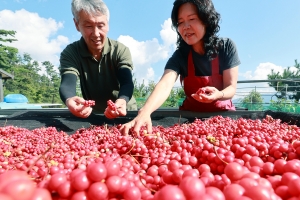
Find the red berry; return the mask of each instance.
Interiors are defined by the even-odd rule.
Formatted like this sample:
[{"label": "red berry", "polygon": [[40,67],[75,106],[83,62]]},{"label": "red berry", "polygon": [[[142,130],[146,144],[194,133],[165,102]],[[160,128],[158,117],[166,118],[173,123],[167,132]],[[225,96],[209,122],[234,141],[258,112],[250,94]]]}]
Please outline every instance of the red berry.
[{"label": "red berry", "polygon": [[84,102],[84,106],[89,107],[90,106],[94,106],[95,105],[95,101],[91,100],[87,100]]},{"label": "red berry", "polygon": [[114,102],[110,100],[107,101],[107,107],[108,105],[109,109],[114,110],[116,110],[116,106]]}]

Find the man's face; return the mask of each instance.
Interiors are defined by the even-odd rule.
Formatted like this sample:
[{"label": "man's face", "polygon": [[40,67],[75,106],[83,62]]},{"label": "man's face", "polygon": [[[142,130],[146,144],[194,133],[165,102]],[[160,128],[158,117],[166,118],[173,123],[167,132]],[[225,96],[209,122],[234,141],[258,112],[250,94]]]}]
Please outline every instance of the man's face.
[{"label": "man's face", "polygon": [[74,19],[75,24],[76,28],[82,35],[87,45],[90,52],[93,56],[99,56],[101,53],[104,46],[107,34],[109,27],[108,23],[107,16],[103,15],[104,14],[99,13],[96,15],[89,14],[83,11],[82,10],[79,14],[79,20],[77,21]]}]

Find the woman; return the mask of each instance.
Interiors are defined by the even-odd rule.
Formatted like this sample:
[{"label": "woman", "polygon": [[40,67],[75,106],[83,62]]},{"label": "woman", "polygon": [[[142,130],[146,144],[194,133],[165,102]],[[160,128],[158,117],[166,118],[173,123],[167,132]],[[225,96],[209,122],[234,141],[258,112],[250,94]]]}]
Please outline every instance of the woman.
[{"label": "woman", "polygon": [[219,38],[217,35],[219,28],[220,15],[215,9],[211,0],[175,0],[171,16],[172,20],[172,24],[178,33],[177,49],[167,63],[162,77],[151,94],[135,119],[121,127],[121,131],[125,134],[128,134],[130,128],[134,126],[134,132],[139,133],[140,127],[146,125],[148,133],[152,133],[151,113],[161,106],[168,97],[176,80],[179,76],[185,92],[186,98],[179,110],[184,110],[202,112],[209,112],[227,110],[236,110],[231,100],[236,91],[237,78],[238,74],[238,66],[240,62],[234,42],[227,38]]}]

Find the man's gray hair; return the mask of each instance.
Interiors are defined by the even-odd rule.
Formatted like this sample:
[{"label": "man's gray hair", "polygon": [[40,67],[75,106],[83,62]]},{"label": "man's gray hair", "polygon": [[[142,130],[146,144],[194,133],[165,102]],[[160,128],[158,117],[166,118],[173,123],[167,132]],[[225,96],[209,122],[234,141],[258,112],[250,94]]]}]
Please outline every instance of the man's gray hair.
[{"label": "man's gray hair", "polygon": [[101,0],[72,0],[71,7],[72,13],[76,21],[80,20],[79,19],[79,12],[81,11],[85,11],[85,12],[90,14],[95,15],[99,14],[99,12],[104,15],[107,16],[107,20],[109,21],[109,11],[105,3]]}]

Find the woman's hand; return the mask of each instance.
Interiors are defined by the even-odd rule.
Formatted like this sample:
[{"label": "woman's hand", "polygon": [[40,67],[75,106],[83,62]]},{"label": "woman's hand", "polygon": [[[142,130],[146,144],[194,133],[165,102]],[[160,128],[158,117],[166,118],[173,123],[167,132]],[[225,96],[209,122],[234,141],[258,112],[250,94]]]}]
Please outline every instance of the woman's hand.
[{"label": "woman's hand", "polygon": [[139,111],[137,116],[131,121],[121,126],[120,130],[123,134],[124,135],[128,135],[131,128],[132,128],[134,134],[138,136],[140,135],[140,130],[142,126],[146,127],[147,134],[152,134],[152,128],[151,113],[160,107],[166,99],[167,99],[178,76],[177,72],[174,71],[169,69],[166,69],[161,79],[156,85],[154,89],[148,98],[146,102],[143,107]]},{"label": "woman's hand", "polygon": [[220,91],[214,87],[206,86],[208,87],[199,88],[199,89],[196,93],[191,95],[194,99],[200,102],[205,103],[210,103],[217,100],[221,99],[223,96],[223,92]]},{"label": "woman's hand", "polygon": [[111,106],[107,106],[107,108],[105,110],[104,114],[108,119],[112,119],[116,118],[120,116],[125,116],[127,114],[126,107],[126,101],[123,99],[117,99],[115,103],[114,102],[115,109],[110,107]]},{"label": "woman's hand", "polygon": [[75,97],[68,98],[66,101],[66,105],[72,114],[78,117],[83,118],[87,118],[92,112],[92,108],[89,106],[85,106],[85,99],[82,98],[77,96],[73,96]]},{"label": "woman's hand", "polygon": [[123,135],[128,135],[131,128],[133,129],[133,134],[137,135],[135,136],[140,136],[140,130],[142,126],[146,126],[147,130],[147,133],[150,134],[152,133],[152,123],[151,119],[150,114],[141,112],[141,110],[140,110],[138,115],[131,121],[127,123],[122,125],[120,129],[121,133],[123,133]]}]

